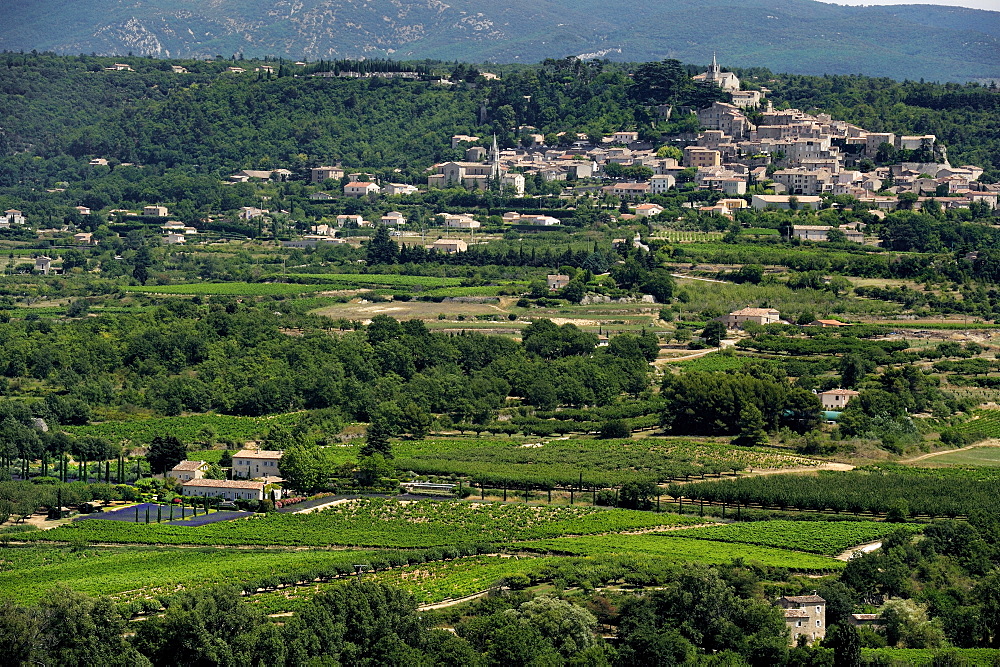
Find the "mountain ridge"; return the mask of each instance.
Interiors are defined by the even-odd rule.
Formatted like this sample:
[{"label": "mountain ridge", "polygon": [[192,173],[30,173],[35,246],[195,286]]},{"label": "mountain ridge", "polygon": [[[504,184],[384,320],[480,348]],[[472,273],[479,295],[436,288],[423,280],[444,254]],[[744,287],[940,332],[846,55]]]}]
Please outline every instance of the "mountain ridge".
[{"label": "mountain ridge", "polygon": [[74,0],[8,0],[0,16],[0,50],[48,50],[69,54],[86,53],[191,58],[268,55],[299,59],[382,57],[508,63],[594,54],[622,61],[643,61],[676,58],[690,62],[706,62],[715,50],[726,65],[738,67],[760,66],[800,74],[852,74],[940,80],[1000,79],[1000,12],[929,5],[842,6],[807,0],[678,0],[613,5],[597,0],[511,0],[499,6],[471,0],[281,0],[277,3],[179,0]]}]

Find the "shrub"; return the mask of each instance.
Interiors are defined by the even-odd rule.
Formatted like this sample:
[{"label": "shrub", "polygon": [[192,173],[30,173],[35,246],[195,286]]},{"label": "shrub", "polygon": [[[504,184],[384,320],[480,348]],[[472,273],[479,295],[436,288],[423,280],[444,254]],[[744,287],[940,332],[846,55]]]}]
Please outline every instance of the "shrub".
[{"label": "shrub", "polygon": [[47,476],[38,476],[40,477],[31,478],[30,481],[35,484],[44,485],[53,485],[57,484],[61,481],[55,477]]},{"label": "shrub", "polygon": [[618,419],[614,419],[603,422],[600,428],[600,437],[603,439],[615,439],[628,438],[631,434],[631,428],[626,420]]},{"label": "shrub", "polygon": [[617,506],[617,497],[614,491],[605,489],[598,492],[595,499],[595,505],[602,506],[612,507]]}]

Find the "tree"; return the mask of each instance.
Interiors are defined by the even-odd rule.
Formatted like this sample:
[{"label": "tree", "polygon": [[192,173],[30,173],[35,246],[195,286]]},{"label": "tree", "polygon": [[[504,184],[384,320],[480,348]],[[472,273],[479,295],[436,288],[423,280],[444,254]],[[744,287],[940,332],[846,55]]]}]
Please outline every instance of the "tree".
[{"label": "tree", "polygon": [[153,262],[152,255],[148,247],[143,243],[138,249],[132,261],[133,267],[132,277],[141,284],[145,284],[149,275],[149,270]]},{"label": "tree", "polygon": [[333,463],[325,450],[315,446],[293,445],[283,452],[279,465],[282,476],[291,487],[306,493],[313,493],[325,488],[327,483],[333,472]]},{"label": "tree", "polygon": [[530,404],[542,410],[553,410],[559,405],[558,395],[552,382],[544,377],[540,377],[527,386],[524,392],[525,400]]},{"label": "tree", "polygon": [[74,268],[86,268],[87,264],[87,259],[83,252],[74,248],[66,250],[63,254],[63,266],[65,271],[68,271]]},{"label": "tree", "polygon": [[115,667],[150,665],[150,661],[138,652],[125,636],[128,624],[118,612],[114,603],[108,598],[92,598],[67,588],[60,588],[46,596],[41,608],[45,649],[48,659],[42,664],[77,665],[107,665]]},{"label": "tree", "polygon": [[226,473],[219,464],[214,463],[210,463],[204,474],[205,479],[222,480],[226,479]]},{"label": "tree", "polygon": [[944,634],[941,628],[939,619],[929,620],[927,612],[927,606],[914,601],[901,599],[888,601],[881,609],[880,613],[887,642],[891,646],[899,646],[907,648],[938,648],[944,641]]},{"label": "tree", "polygon": [[831,243],[843,243],[847,241],[846,234],[840,229],[835,227],[828,230],[827,235],[827,241]]},{"label": "tree", "polygon": [[393,264],[398,261],[399,253],[399,248],[396,242],[390,236],[389,228],[384,225],[380,225],[372,239],[368,242],[366,252],[366,261],[368,265],[385,264]]},{"label": "tree", "polygon": [[889,164],[895,161],[896,151],[895,147],[892,144],[884,142],[876,148],[875,162],[880,165],[884,165]]},{"label": "tree", "polygon": [[618,507],[629,509],[642,510],[648,510],[653,508],[654,500],[658,493],[658,488],[656,484],[650,481],[631,481],[623,484],[619,491]]},{"label": "tree", "polygon": [[561,291],[561,296],[569,301],[573,303],[580,303],[585,295],[586,291],[586,283],[580,278],[573,278]]},{"label": "tree", "polygon": [[656,154],[658,158],[672,158],[678,161],[678,164],[683,158],[683,153],[679,148],[672,146],[666,145],[659,148]]},{"label": "tree", "polygon": [[359,484],[363,487],[377,487],[382,479],[388,478],[393,472],[392,466],[388,464],[385,457],[379,453],[375,453],[361,459],[359,465],[357,479]]},{"label": "tree", "polygon": [[[238,590],[231,586],[180,592],[174,595],[165,613],[161,616],[153,616],[147,621],[137,625],[134,646],[157,665],[176,664],[178,647],[183,646],[185,663],[192,665],[222,665],[255,664],[253,657],[264,647],[258,648],[257,643],[266,636],[268,623],[263,614],[243,602]],[[270,654],[269,659],[279,663],[282,656]]]},{"label": "tree", "polygon": [[759,264],[746,264],[739,269],[732,277],[735,282],[742,283],[759,284],[763,281],[764,275],[764,267]]},{"label": "tree", "polygon": [[823,643],[824,646],[834,650],[834,667],[861,667],[861,642],[857,629],[852,625],[845,623],[830,626]]},{"label": "tree", "polygon": [[400,426],[401,432],[410,434],[411,437],[418,440],[426,437],[433,423],[433,418],[431,414],[416,403],[412,401],[404,406]]},{"label": "tree", "polygon": [[612,419],[602,423],[600,430],[600,437],[603,439],[615,439],[628,438],[631,434],[631,430],[626,420],[618,419]]},{"label": "tree", "polygon": [[662,268],[658,268],[649,272],[640,284],[640,288],[644,293],[652,295],[658,303],[664,304],[671,301],[675,284],[674,278],[670,274],[668,270]]},{"label": "tree", "polygon": [[727,335],[727,327],[723,322],[716,320],[709,321],[701,334],[707,344],[714,347],[720,347],[722,339]]},{"label": "tree", "polygon": [[520,605],[510,616],[517,619],[522,624],[536,629],[563,657],[568,658],[598,644],[598,639],[593,632],[597,626],[597,619],[588,611],[567,601],[547,596],[539,596]]},{"label": "tree", "polygon": [[363,457],[369,457],[375,454],[379,454],[388,460],[393,458],[391,446],[389,439],[389,430],[383,425],[377,421],[373,421],[369,426],[367,430],[365,443],[358,454]]},{"label": "tree", "polygon": [[838,297],[848,294],[853,287],[853,283],[847,278],[843,276],[835,276],[830,279],[826,286],[828,290]]},{"label": "tree", "polygon": [[181,461],[185,460],[187,452],[187,447],[179,438],[173,435],[159,435],[154,437],[149,446],[146,457],[152,471],[164,474]]},{"label": "tree", "polygon": [[740,412],[739,427],[739,433],[733,441],[733,445],[748,447],[764,446],[768,444],[768,440],[762,413],[756,406],[751,404],[744,407]]},{"label": "tree", "polygon": [[919,200],[919,194],[912,192],[904,192],[897,195],[897,210],[912,210]]},{"label": "tree", "polygon": [[386,664],[431,664],[419,655],[412,655],[407,649],[420,646],[424,628],[415,612],[416,604],[410,595],[396,588],[367,581],[356,581],[349,584],[335,585],[315,595],[285,626],[283,636],[287,652],[287,661],[269,657],[268,662],[299,665],[312,664],[357,665],[367,667]]},{"label": "tree", "polygon": [[45,664],[39,659],[44,657],[42,653],[42,620],[41,615],[36,608],[28,608],[19,606],[8,600],[0,603],[0,650],[6,662],[19,665],[36,664]]},{"label": "tree", "polygon": [[660,62],[653,62],[645,63],[638,68],[634,74],[632,84],[629,89],[629,96],[639,102],[645,104],[662,104],[677,103],[681,98],[685,90],[691,87],[690,78],[680,61],[671,59]]},{"label": "tree", "polygon": [[841,385],[845,388],[852,389],[858,386],[862,382],[869,372],[875,368],[875,363],[856,354],[845,354],[842,358],[839,367],[839,371],[841,375]]}]

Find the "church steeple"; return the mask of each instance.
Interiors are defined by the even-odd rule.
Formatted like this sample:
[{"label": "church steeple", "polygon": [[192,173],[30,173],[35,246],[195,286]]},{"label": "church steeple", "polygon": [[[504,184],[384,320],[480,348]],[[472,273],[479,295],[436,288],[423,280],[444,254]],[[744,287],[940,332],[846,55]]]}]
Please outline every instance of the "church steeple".
[{"label": "church steeple", "polygon": [[717,57],[716,52],[713,51],[713,59],[710,72],[717,73],[721,70],[717,62]]},{"label": "church steeple", "polygon": [[496,135],[494,132],[492,144],[489,155],[489,161],[491,165],[491,178],[497,180],[501,177],[500,162],[500,153],[497,141]]}]

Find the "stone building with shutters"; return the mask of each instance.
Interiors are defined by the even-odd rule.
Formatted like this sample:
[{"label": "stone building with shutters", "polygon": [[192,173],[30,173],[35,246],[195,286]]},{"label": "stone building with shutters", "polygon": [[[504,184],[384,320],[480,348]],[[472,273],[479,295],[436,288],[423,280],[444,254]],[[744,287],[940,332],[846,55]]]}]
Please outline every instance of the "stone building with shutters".
[{"label": "stone building with shutters", "polygon": [[825,607],[826,601],[814,592],[810,595],[800,596],[783,596],[777,600],[776,605],[783,609],[786,625],[790,631],[792,645],[797,644],[799,636],[804,636],[809,643],[823,639],[826,631]]}]

